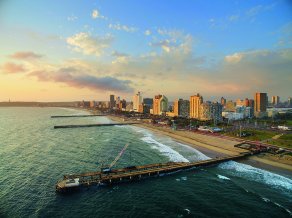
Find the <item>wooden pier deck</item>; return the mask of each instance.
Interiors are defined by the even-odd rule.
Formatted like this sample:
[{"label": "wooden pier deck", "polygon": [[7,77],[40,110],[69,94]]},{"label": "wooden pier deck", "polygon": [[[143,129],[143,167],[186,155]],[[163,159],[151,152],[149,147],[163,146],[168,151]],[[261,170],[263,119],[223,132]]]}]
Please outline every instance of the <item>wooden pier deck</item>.
[{"label": "wooden pier deck", "polygon": [[123,123],[115,123],[99,124],[86,124],[82,125],[84,124],[70,125],[60,125],[54,126],[54,129],[61,128],[75,128],[90,127],[95,127],[108,126],[112,126],[119,125],[117,126],[126,125],[130,125],[137,124],[137,122],[127,122]]},{"label": "wooden pier deck", "polygon": [[66,118],[81,117],[88,117],[103,116],[107,116],[107,114],[92,114],[88,115],[89,114],[85,115],[54,115],[50,117],[53,118]]},{"label": "wooden pier deck", "polygon": [[[112,169],[109,173],[104,173],[101,171],[70,175],[64,175],[64,179],[56,184],[56,190],[60,192],[71,190],[81,186],[101,185],[105,185],[110,184],[126,181],[138,180],[150,177],[163,175],[166,174],[183,170],[191,169],[196,167],[200,167],[213,165],[228,161],[233,160],[241,159],[254,154],[256,154],[252,152],[246,152],[238,155],[232,156],[223,157],[201,161],[195,162],[171,162],[162,164],[162,163],[146,165],[139,166],[135,166],[119,169]],[[69,182],[74,180],[78,179],[78,183],[74,183],[74,187],[72,186],[65,186],[71,183]]]}]

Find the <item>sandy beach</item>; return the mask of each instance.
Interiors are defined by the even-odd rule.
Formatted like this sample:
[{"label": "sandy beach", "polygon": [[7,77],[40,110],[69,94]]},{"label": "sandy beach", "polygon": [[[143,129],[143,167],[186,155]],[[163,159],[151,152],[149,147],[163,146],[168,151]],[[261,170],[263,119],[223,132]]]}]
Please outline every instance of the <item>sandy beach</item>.
[{"label": "sandy beach", "polygon": [[[205,135],[193,132],[187,131],[173,130],[167,127],[155,126],[154,125],[140,122],[140,123],[134,125],[143,128],[148,129],[157,134],[162,134],[168,136],[177,141],[188,145],[200,151],[208,156],[212,158],[238,154],[241,152],[245,152],[247,151],[233,146],[239,143],[239,142],[230,138],[221,138],[209,135]],[[288,175],[290,178],[292,170],[292,162],[290,159],[284,158],[278,155],[266,154],[262,154],[260,155],[254,156],[239,162],[245,163],[268,170],[276,171],[282,174]],[[111,119],[119,122],[123,122],[122,118],[114,116],[107,116]]]}]

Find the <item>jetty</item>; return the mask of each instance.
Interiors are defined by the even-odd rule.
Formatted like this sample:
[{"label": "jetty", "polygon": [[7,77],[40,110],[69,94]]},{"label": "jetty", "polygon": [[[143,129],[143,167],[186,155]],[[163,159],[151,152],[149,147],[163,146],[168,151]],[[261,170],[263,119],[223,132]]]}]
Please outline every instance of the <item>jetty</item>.
[{"label": "jetty", "polygon": [[[64,192],[76,189],[82,187],[88,187],[94,185],[108,185],[123,182],[135,181],[151,177],[167,175],[168,174],[184,170],[188,170],[193,169],[200,167],[204,167],[218,164],[226,161],[242,159],[260,152],[261,151],[255,152],[245,152],[238,155],[232,156],[222,157],[211,159],[195,162],[177,162],[159,163],[146,165],[136,166],[131,166],[124,168],[119,169],[103,168],[99,171],[95,172],[87,172],[87,173],[64,175],[63,179],[56,184],[56,191],[60,192]],[[121,156],[121,154],[118,155]]]},{"label": "jetty", "polygon": [[138,124],[138,122],[126,122],[124,123],[114,123],[98,124],[85,124],[69,125],[60,125],[54,126],[54,129],[61,128],[76,128],[89,127],[93,127],[110,126],[116,126],[129,125]]},{"label": "jetty", "polygon": [[107,114],[89,114],[91,115],[85,114],[87,115],[54,115],[50,117],[53,118],[67,118],[82,117],[88,117],[103,116],[107,116]]}]

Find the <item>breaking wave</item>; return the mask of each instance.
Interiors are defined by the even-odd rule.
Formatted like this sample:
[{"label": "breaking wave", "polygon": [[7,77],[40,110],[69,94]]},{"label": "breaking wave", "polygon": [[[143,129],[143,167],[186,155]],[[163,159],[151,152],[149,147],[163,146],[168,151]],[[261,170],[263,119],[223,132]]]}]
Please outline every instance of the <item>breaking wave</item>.
[{"label": "breaking wave", "polygon": [[152,144],[152,148],[155,149],[159,150],[162,154],[163,155],[169,157],[170,161],[177,162],[188,162],[190,161],[181,155],[181,154],[167,146],[159,142],[154,139],[149,135],[148,136],[142,137],[141,140],[147,143]]},{"label": "breaking wave", "polygon": [[218,167],[225,170],[228,170],[228,172],[236,176],[239,176],[252,181],[255,181],[267,184],[267,185],[286,190],[292,191],[292,180],[283,176],[276,174],[272,173],[268,171],[253,167],[249,165],[241,163],[238,163],[234,161],[228,161],[228,162],[220,164]]},{"label": "breaking wave", "polygon": [[226,180],[230,180],[231,179],[227,177],[219,174],[217,174],[217,177],[220,179]]}]

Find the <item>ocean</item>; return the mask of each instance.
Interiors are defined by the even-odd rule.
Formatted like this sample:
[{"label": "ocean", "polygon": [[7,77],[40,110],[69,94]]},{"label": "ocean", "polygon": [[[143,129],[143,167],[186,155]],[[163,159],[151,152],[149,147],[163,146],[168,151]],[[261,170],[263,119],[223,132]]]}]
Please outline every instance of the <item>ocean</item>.
[{"label": "ocean", "polygon": [[128,126],[116,126],[64,129],[54,129],[53,125],[99,123],[108,123],[112,121],[105,117],[69,118],[50,119],[50,115],[61,115],[84,114],[89,112],[63,108],[20,108],[0,108],[0,217],[150,217],[278,217],[292,217],[292,179],[288,176],[284,176],[245,164],[231,161],[215,166],[176,173],[171,175],[148,179],[137,182],[119,184],[111,186],[96,186],[66,195],[55,192],[55,184],[66,174],[93,171],[99,170],[102,165],[111,163],[127,142],[129,147],[117,163],[116,167],[174,161],[197,161],[210,158],[197,150],[181,143],[175,141],[168,137],[138,127]]}]

